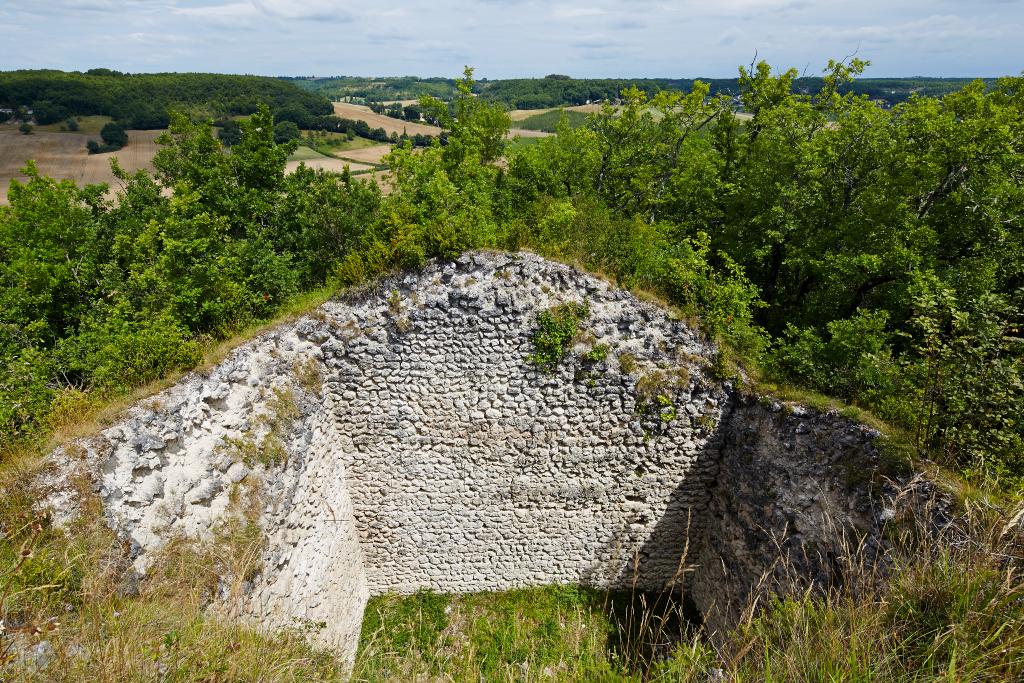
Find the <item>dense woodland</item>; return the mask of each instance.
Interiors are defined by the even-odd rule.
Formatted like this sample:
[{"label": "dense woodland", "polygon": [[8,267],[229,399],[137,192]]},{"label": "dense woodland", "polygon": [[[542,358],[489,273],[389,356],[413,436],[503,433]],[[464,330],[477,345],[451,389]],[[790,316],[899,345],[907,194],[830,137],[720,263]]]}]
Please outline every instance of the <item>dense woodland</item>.
[{"label": "dense woodland", "polygon": [[73,116],[106,115],[133,129],[161,129],[168,126],[171,110],[185,110],[211,117],[253,114],[260,104],[268,104],[284,118],[331,114],[332,110],[328,100],[279,79],[262,77],[213,74],[127,74],[107,69],[94,69],[84,73],[38,70],[0,72],[0,107],[17,111],[20,107],[32,110],[34,119],[41,124],[55,123]]},{"label": "dense woodland", "polygon": [[[699,81],[692,79],[577,79],[556,75],[538,79],[514,79],[490,81],[479,85],[477,89],[481,97],[514,109],[546,108],[618,99],[623,90],[635,87],[650,93],[661,91],[690,92]],[[838,90],[843,94],[850,93],[867,96],[891,106],[906,101],[913,93],[925,96],[941,96],[957,90],[970,83],[970,79],[901,78],[897,79],[861,79],[843,84]],[[709,94],[739,96],[743,90],[740,79],[699,79],[709,86]],[[796,77],[791,84],[793,92],[807,95],[820,91],[825,84],[823,79],[818,77]]]},{"label": "dense woodland", "polygon": [[[697,79],[579,79],[553,73],[545,78],[481,80],[474,83],[474,92],[487,101],[499,103],[510,109],[530,109],[577,105],[606,100],[617,100],[624,89],[636,87],[650,93],[664,90],[683,92],[692,91]],[[336,77],[332,78],[289,78],[300,87],[333,99],[354,99],[364,101],[368,104],[431,96],[448,100],[457,93],[456,80],[439,78],[421,79],[413,77],[385,78]],[[938,97],[954,92],[969,84],[972,79],[954,78],[862,78],[840,85],[840,92],[867,96],[891,106],[907,101],[912,95]],[[743,87],[740,78],[699,79],[709,86],[710,94],[740,95]],[[793,92],[803,94],[817,93],[824,85],[823,77],[796,77],[792,83]],[[994,85],[995,79],[985,79],[988,85]]]},{"label": "dense woodland", "polygon": [[[422,108],[449,132],[420,152],[403,143],[388,158],[395,190],[385,197],[372,182],[306,168],[286,177],[283,168],[295,142],[275,143],[273,115],[264,107],[242,122],[232,147],[221,146],[207,120],[175,114],[151,175],[117,173],[123,187],[116,202],[104,198],[104,189],[41,177],[30,165],[28,182],[12,184],[7,208],[0,208],[0,428],[6,457],[135,386],[197,364],[212,345],[291,306],[303,292],[331,291],[473,248],[529,249],[603,273],[623,286],[657,295],[721,342],[717,376],[783,392],[794,386],[821,391],[878,415],[915,455],[930,457],[992,495],[966,501],[950,539],[934,539],[932,529],[911,530],[885,587],[871,574],[853,591],[776,599],[716,646],[696,636],[642,675],[618,659],[582,659],[554,624],[508,626],[508,641],[479,647],[497,661],[540,646],[571,664],[582,680],[703,680],[719,666],[738,680],[1020,680],[1024,634],[1019,565],[1007,551],[1008,526],[990,501],[1021,491],[1024,480],[1024,77],[973,83],[941,98],[913,97],[889,110],[848,88],[865,63],[831,63],[817,92],[797,92],[795,71],[774,74],[765,63],[741,72],[738,92],[750,120],[737,118],[732,96],[712,96],[710,85],[697,82],[689,92],[622,92],[622,108],[606,107],[587,121],[528,147],[508,148],[505,108],[475,96],[469,70],[451,104],[425,98]],[[39,557],[27,563],[14,544],[0,546],[6,564],[32,569],[16,575],[10,612],[69,622],[100,655],[89,661],[114,677],[151,675],[153,658],[164,657],[183,678],[207,679],[271,667],[298,680],[343,676],[336,662],[288,633],[268,641],[203,615],[238,540],[222,540],[212,561],[170,562],[130,600],[112,580],[109,532],[102,522],[67,536],[21,520],[13,538]],[[443,654],[423,633],[424,614],[435,614],[443,632],[444,601],[424,593],[411,599],[408,618],[391,624],[395,652],[418,650],[425,659]],[[473,636],[488,644],[500,620],[518,619],[547,594],[540,590],[492,616]],[[0,504],[6,520],[31,519],[31,501],[14,478]],[[479,652],[451,665],[479,666]],[[857,555],[842,559],[856,579]],[[572,600],[557,619],[581,612]]]}]

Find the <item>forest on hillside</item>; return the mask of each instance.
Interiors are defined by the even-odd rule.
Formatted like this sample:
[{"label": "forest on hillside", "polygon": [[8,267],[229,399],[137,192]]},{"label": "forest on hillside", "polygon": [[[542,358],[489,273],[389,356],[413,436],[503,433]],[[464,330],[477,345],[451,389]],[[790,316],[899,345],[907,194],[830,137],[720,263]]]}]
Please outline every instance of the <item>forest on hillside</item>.
[{"label": "forest on hillside", "polygon": [[[486,100],[504,105],[507,109],[535,109],[577,105],[607,100],[616,100],[624,89],[636,87],[650,93],[664,91],[689,92],[698,80],[709,85],[709,94],[713,96],[721,94],[740,96],[743,87],[740,78],[698,79],[660,79],[594,78],[582,79],[554,74],[542,78],[478,80],[474,84],[474,92]],[[356,99],[367,103],[414,99],[427,95],[450,100],[457,92],[455,79],[403,77],[365,78],[352,77],[300,78],[290,79],[300,87],[332,99]],[[912,96],[940,97],[960,89],[969,84],[973,79],[959,78],[861,78],[841,85],[840,92],[867,96],[891,106],[904,102]],[[823,78],[802,76],[793,79],[792,88],[794,93],[811,94],[820,91],[824,84]],[[994,85],[996,79],[984,79],[989,86]]]},{"label": "forest on hillside", "polygon": [[[949,473],[964,512],[940,539],[925,521],[893,520],[894,571],[888,580],[849,573],[859,584],[818,592],[802,589],[767,602],[717,645],[697,636],[657,663],[668,680],[702,680],[720,666],[738,680],[1019,680],[1024,673],[1020,560],[1012,555],[1024,470],[1024,77],[976,81],[942,97],[914,97],[889,109],[850,88],[867,64],[855,59],[830,63],[815,92],[801,92],[796,71],[774,72],[765,62],[741,71],[737,95],[749,117],[736,117],[734,99],[699,82],[686,92],[627,90],[584,123],[527,146],[509,147],[506,107],[477,96],[469,68],[450,103],[428,98],[422,105],[449,134],[418,151],[407,141],[386,157],[394,188],[385,196],[374,182],[305,167],[285,176],[285,163],[296,142],[275,143],[273,114],[265,105],[240,123],[239,140],[229,149],[221,145],[208,118],[174,114],[151,173],[115,171],[121,185],[116,201],[105,198],[106,187],[53,180],[28,167],[29,181],[12,183],[8,207],[0,207],[0,464],[10,476],[0,508],[17,542],[0,547],[5,565],[33,569],[10,575],[12,614],[30,614],[47,629],[58,617],[104,647],[114,637],[118,656],[89,663],[152,672],[152,644],[192,678],[208,678],[216,665],[249,672],[257,655],[305,678],[344,678],[330,654],[312,654],[301,637],[242,634],[202,612],[219,585],[218,563],[169,562],[165,574],[130,598],[95,577],[113,562],[106,544],[90,551],[88,533],[64,535],[32,520],[32,500],[18,482],[55,430],[88,418],[145,383],[195,367],[219,344],[279,315],[381,275],[478,248],[526,249],[597,272],[695,322],[720,348],[710,372],[747,390],[795,397],[885,426],[885,455],[934,461]],[[646,680],[613,657],[594,663],[568,654],[586,680]],[[415,595],[408,622],[420,630],[428,594]],[[403,636],[399,652],[415,648],[430,657],[434,641]]]},{"label": "forest on hillside", "polygon": [[168,126],[171,110],[187,110],[214,118],[255,113],[260,104],[268,104],[284,119],[332,114],[331,104],[324,98],[280,79],[263,77],[192,73],[128,74],[106,69],[93,69],[83,73],[45,70],[0,71],[0,108],[16,111],[22,108],[32,111],[34,120],[40,124],[55,123],[75,116],[106,115],[132,129],[161,129]]}]

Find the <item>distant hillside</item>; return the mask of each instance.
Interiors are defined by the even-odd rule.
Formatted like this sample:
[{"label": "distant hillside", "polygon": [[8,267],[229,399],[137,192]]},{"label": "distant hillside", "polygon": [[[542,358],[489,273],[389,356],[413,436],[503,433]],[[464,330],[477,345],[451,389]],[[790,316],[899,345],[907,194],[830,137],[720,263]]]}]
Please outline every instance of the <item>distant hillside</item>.
[{"label": "distant hillside", "polygon": [[[556,75],[541,78],[492,80],[482,79],[476,83],[474,90],[484,99],[503,104],[510,109],[538,109],[585,104],[594,101],[616,98],[622,90],[634,85],[650,93],[660,90],[690,90],[697,79],[578,79]],[[428,94],[447,100],[455,94],[455,80],[442,78],[390,77],[372,78],[350,77],[298,78],[288,80],[307,90],[335,100],[348,99],[365,102],[376,102],[414,99]],[[850,87],[853,91],[883,101],[890,107],[906,100],[912,95],[941,96],[960,89],[974,79],[960,78],[894,78],[858,79]],[[711,85],[711,93],[739,94],[738,78],[721,79],[701,79]],[[818,92],[823,82],[821,78],[809,77],[796,80],[796,92]],[[995,79],[983,79],[992,84]]]},{"label": "distant hillside", "polygon": [[[722,93],[735,95],[739,93],[739,79],[579,79],[550,76],[544,78],[483,81],[478,84],[479,95],[487,100],[502,103],[513,109],[530,109],[585,104],[589,102],[616,98],[622,90],[634,85],[650,93],[662,90],[690,91],[697,80],[709,83],[712,95]],[[941,96],[960,89],[974,79],[899,78],[887,79],[857,79],[846,89],[883,101],[892,106],[906,100],[914,93],[930,96]],[[798,78],[793,89],[798,93],[814,93],[821,89],[823,82],[821,78]],[[985,79],[993,84],[995,79]]]},{"label": "distant hillside", "polygon": [[137,129],[154,129],[168,126],[168,110],[178,108],[197,109],[211,116],[245,115],[255,112],[259,104],[266,103],[276,112],[292,113],[281,118],[295,118],[296,114],[305,116],[331,114],[330,102],[322,96],[296,87],[291,83],[271,77],[186,73],[126,74],[106,69],[95,69],[84,73],[41,70],[0,72],[0,108],[26,107],[33,110],[35,118],[39,124],[53,123],[71,116],[106,115]]},{"label": "distant hillside", "polygon": [[306,90],[339,101],[355,100],[362,102],[379,102],[414,99],[429,95],[446,100],[455,95],[455,80],[446,78],[390,77],[371,78],[339,76],[324,78],[284,78]]}]

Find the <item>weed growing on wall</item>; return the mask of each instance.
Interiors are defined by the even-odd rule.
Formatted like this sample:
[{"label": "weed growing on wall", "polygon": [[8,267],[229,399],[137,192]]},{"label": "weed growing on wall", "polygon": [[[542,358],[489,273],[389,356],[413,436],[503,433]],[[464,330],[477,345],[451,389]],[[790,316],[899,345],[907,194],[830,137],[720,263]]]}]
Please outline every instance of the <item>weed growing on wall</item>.
[{"label": "weed growing on wall", "polygon": [[284,464],[288,458],[285,441],[289,430],[294,421],[301,415],[295,393],[290,389],[275,388],[267,403],[268,411],[256,418],[250,431],[239,438],[225,437],[220,447],[226,451],[232,460],[251,466],[259,463],[268,469]]},{"label": "weed growing on wall", "polygon": [[670,422],[676,419],[678,414],[673,398],[676,392],[686,387],[690,380],[690,372],[687,366],[682,366],[669,370],[654,370],[646,373],[639,378],[636,385],[637,401],[636,409],[638,413],[654,416],[658,416],[661,421]]},{"label": "weed growing on wall", "polygon": [[323,386],[323,375],[320,362],[315,357],[311,357],[303,361],[297,361],[294,365],[293,370],[295,378],[298,383],[306,392],[318,396],[322,390]]},{"label": "weed growing on wall", "polygon": [[579,326],[589,315],[589,307],[586,303],[568,302],[537,313],[537,324],[532,337],[534,352],[530,357],[530,361],[548,373],[552,372],[568,353],[576,336]]}]

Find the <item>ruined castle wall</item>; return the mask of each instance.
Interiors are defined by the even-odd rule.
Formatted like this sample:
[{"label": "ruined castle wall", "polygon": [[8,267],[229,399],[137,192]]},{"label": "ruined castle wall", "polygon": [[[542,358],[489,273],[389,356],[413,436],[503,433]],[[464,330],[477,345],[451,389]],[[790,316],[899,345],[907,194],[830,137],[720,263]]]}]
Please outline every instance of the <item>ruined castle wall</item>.
[{"label": "ruined castle wall", "polygon": [[[447,591],[479,591],[556,582],[629,585],[633,555],[644,550],[642,580],[657,588],[677,569],[682,542],[658,546],[648,543],[656,528],[670,517],[685,524],[686,510],[697,518],[705,503],[714,446],[709,440],[727,395],[703,374],[709,349],[690,330],[655,308],[576,271],[531,257],[482,255],[431,269],[337,315],[366,333],[327,352],[329,405],[338,439],[331,454],[344,463],[372,592],[407,592],[426,587]],[[579,352],[550,375],[538,370],[529,360],[537,313],[559,303],[586,300],[591,313],[582,324]],[[637,406],[636,381],[660,363],[687,372],[673,393],[675,416],[647,415]],[[609,348],[604,362],[582,363],[578,357],[601,343]],[[615,358],[629,352],[641,365],[632,375],[620,372]],[[681,541],[686,527],[675,529]]]},{"label": "ruined castle wall", "polygon": [[[814,520],[828,505],[850,506],[836,468],[869,454],[871,435],[830,418],[776,412],[742,398],[707,374],[716,350],[686,324],[599,279],[528,254],[476,253],[377,283],[247,342],[209,371],[191,374],[173,387],[137,405],[102,433],[59,450],[67,473],[82,467],[92,478],[111,526],[131,542],[135,569],[144,573],[173,536],[213,539],[226,518],[253,518],[267,537],[257,573],[220,597],[218,608],[271,628],[324,623],[316,637],[350,658],[355,653],[364,606],[370,595],[423,589],[463,592],[556,583],[659,589],[687,581],[702,608],[723,624],[733,617],[716,595],[741,595],[768,560],[770,541],[760,530],[795,529],[810,543],[828,535]],[[538,314],[566,302],[586,303],[589,310],[569,355],[552,373],[541,371],[531,359]],[[74,499],[59,487],[52,500],[59,514],[70,515]]]},{"label": "ruined castle wall", "polygon": [[750,396],[737,396],[720,426],[722,440],[717,473],[701,528],[696,559],[699,567],[690,583],[689,590],[711,631],[723,631],[737,622],[752,593],[762,595],[780,588],[800,590],[807,587],[827,588],[842,586],[851,557],[870,562],[878,551],[884,522],[885,479],[878,476],[884,461],[875,443],[880,433],[843,416]]},{"label": "ruined castle wall", "polygon": [[[243,523],[254,516],[268,537],[256,580],[238,587],[241,577],[228,577],[216,608],[229,616],[242,616],[270,629],[325,622],[329,626],[318,633],[319,641],[351,658],[355,654],[362,614],[369,592],[351,504],[339,461],[315,456],[329,451],[330,418],[324,413],[319,391],[298,381],[299,376],[318,377],[322,356],[321,345],[331,337],[326,324],[306,319],[261,336],[241,346],[210,371],[192,373],[176,385],[131,408],[119,421],[93,438],[76,441],[55,453],[65,476],[83,470],[92,479],[110,526],[128,541],[135,572],[144,573],[159,559],[162,547],[173,538],[213,540],[232,518]],[[250,457],[266,436],[268,419],[285,404],[294,417],[281,432],[281,444],[286,457],[269,468]],[[74,514],[75,501],[67,493],[74,487],[58,486],[51,501],[60,519]]]}]

